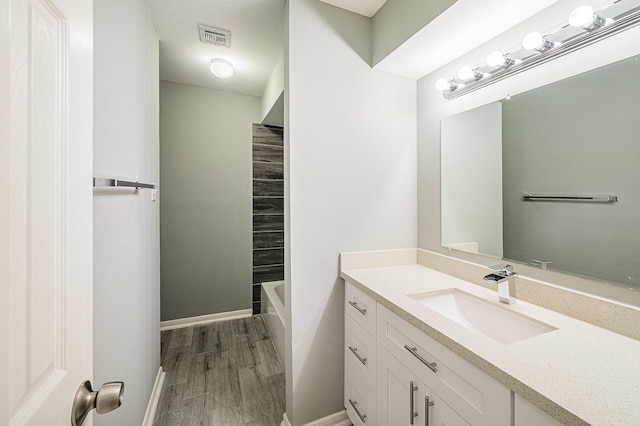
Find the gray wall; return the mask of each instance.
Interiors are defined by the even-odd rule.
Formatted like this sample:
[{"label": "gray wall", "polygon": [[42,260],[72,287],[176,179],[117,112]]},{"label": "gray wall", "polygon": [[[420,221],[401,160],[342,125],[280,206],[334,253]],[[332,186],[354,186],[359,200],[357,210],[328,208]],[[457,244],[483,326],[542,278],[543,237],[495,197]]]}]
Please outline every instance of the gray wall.
[{"label": "gray wall", "polygon": [[[492,50],[500,50],[520,44],[523,34],[535,29],[548,28],[566,20],[567,2],[559,2],[510,30],[418,81],[418,247],[487,265],[494,264],[496,259],[459,252],[451,252],[441,247],[440,192],[440,119],[455,114],[529,90],[639,53],[640,47],[637,42],[640,32],[639,26],[547,63],[451,101],[446,101],[434,87],[437,78],[454,76],[462,65],[478,65]],[[615,286],[606,286],[597,281],[581,279],[566,274],[537,270],[519,264],[518,269],[530,276],[587,292],[640,305],[640,297]]]},{"label": "gray wall", "polygon": [[285,288],[287,319],[286,344],[287,416],[295,426],[299,426],[343,410],[344,316],[344,282],[339,278],[338,253],[344,251],[414,247],[416,242],[416,166],[415,162],[416,118],[416,82],[371,69],[364,59],[370,57],[370,20],[315,0],[288,1],[288,24],[285,89],[285,181],[289,192],[284,195],[289,208],[285,210],[286,248],[289,264],[285,270]]},{"label": "gray wall", "polygon": [[[94,425],[138,425],[142,422],[160,362],[159,301],[160,284],[159,245],[159,202],[152,202],[149,190],[135,191],[118,189],[94,191],[94,386],[98,387],[106,381],[123,380],[126,384],[124,404],[118,410],[103,416],[94,416]],[[158,183],[159,178],[158,139],[158,40],[145,0],[95,0],[94,9],[94,176],[112,177]]]},{"label": "gray wall", "polygon": [[372,45],[371,64],[375,65],[383,59],[453,4],[455,0],[388,0],[372,18]]},{"label": "gray wall", "polygon": [[260,119],[260,101],[258,97],[234,94],[222,91],[161,81],[160,86],[160,154],[162,187],[161,222],[161,310],[162,321],[251,308],[252,260],[252,124]]},{"label": "gray wall", "polygon": [[[640,168],[637,163],[640,156],[637,121],[640,107],[640,61],[633,59],[528,92],[503,102],[504,204],[504,257],[527,262],[535,258],[553,261],[552,267],[640,288]],[[612,193],[618,195],[620,202],[609,204],[562,202],[528,202],[520,200],[523,192],[566,194]]]}]

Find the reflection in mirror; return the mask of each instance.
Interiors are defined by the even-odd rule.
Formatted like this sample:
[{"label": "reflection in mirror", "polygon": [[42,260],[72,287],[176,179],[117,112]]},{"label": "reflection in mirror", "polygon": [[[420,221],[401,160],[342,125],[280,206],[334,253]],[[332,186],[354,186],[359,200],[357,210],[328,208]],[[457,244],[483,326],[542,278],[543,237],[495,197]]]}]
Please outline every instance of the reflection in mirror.
[{"label": "reflection in mirror", "polygon": [[[443,119],[441,124],[442,208],[442,245],[449,248],[498,257],[571,273],[640,289],[640,144],[638,128],[640,113],[640,57],[633,57],[511,98]],[[522,198],[526,193],[581,196],[594,194],[617,195],[619,202],[529,201]]]}]

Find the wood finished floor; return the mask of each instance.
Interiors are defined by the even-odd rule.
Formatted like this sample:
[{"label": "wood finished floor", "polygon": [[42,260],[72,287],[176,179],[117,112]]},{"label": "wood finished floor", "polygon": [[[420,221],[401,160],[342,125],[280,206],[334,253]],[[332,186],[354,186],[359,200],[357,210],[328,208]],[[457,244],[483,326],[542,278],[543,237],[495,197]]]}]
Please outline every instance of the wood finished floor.
[{"label": "wood finished floor", "polygon": [[284,372],[261,314],[249,318],[213,323],[207,325],[163,331],[161,335],[161,360],[166,376],[153,426],[234,425],[261,426],[275,426],[280,424],[285,410],[285,385]]}]

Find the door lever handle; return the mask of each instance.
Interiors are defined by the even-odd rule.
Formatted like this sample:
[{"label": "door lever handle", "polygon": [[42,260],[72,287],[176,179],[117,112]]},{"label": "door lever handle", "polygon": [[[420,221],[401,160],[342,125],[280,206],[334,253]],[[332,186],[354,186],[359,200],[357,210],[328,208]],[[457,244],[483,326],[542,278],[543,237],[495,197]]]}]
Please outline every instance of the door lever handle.
[{"label": "door lever handle", "polygon": [[104,414],[114,410],[121,406],[123,401],[124,389],[124,382],[108,382],[102,385],[98,391],[93,391],[92,386],[90,381],[85,381],[79,387],[77,391],[72,405],[71,422],[71,426],[81,426],[91,410],[96,409],[97,414]]}]

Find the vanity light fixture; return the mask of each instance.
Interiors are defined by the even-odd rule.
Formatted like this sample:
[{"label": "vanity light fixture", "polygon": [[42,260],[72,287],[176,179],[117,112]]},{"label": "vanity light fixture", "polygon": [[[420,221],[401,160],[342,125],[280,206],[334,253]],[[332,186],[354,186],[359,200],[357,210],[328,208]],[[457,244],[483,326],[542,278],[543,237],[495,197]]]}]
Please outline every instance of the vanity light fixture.
[{"label": "vanity light fixture", "polygon": [[456,89],[458,85],[452,83],[446,79],[442,78],[436,81],[435,85],[437,90],[443,91],[446,90],[452,91]]},{"label": "vanity light fixture", "polygon": [[213,75],[217,77],[222,79],[226,79],[232,77],[234,73],[233,67],[230,61],[223,59],[219,58],[211,59],[210,66],[210,70]]},{"label": "vanity light fixture", "polygon": [[483,74],[478,72],[477,70],[467,66],[462,66],[459,70],[457,75],[460,80],[476,80],[474,81],[480,80],[483,76]]},{"label": "vanity light fixture", "polygon": [[525,36],[522,42],[523,49],[536,50],[541,52],[552,48],[555,46],[553,42],[548,41],[541,33],[537,32],[531,32]]},{"label": "vanity light fixture", "polygon": [[539,65],[636,26],[640,23],[640,0],[610,0],[596,8],[589,6],[581,6],[573,10],[566,22],[544,33],[534,32],[527,34],[520,45],[504,52],[496,51],[489,54],[486,59],[486,63],[475,67],[466,66],[460,69],[456,77],[448,79],[443,78],[436,81],[436,89],[441,91],[445,99],[453,99]]},{"label": "vanity light fixture", "polygon": [[594,30],[607,24],[607,20],[594,11],[593,7],[587,5],[583,5],[573,10],[569,17],[568,22],[572,27],[581,28],[588,30]]},{"label": "vanity light fixture", "polygon": [[486,61],[488,66],[493,67],[502,67],[506,68],[515,64],[515,60],[505,55],[499,51],[494,51],[487,56]]}]

